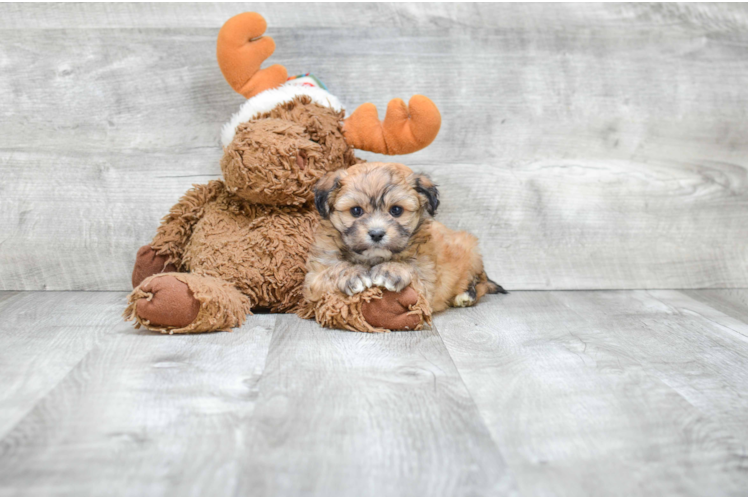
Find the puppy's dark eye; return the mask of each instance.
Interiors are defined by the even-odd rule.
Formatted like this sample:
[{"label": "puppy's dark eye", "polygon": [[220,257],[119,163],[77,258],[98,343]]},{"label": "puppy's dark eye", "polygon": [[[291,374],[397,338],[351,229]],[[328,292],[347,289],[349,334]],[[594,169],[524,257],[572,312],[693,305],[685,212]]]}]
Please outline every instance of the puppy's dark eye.
[{"label": "puppy's dark eye", "polygon": [[353,206],[350,210],[351,215],[356,218],[361,216],[364,212],[362,208],[358,206],[354,207]]},{"label": "puppy's dark eye", "polygon": [[403,208],[399,206],[394,206],[390,208],[389,212],[392,216],[397,218],[397,217],[401,216],[403,212]]}]

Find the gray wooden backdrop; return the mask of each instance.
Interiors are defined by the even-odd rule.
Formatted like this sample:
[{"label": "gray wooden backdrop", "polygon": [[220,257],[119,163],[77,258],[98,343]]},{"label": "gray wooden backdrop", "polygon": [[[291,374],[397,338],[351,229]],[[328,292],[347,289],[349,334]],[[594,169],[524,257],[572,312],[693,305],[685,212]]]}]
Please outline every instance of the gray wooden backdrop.
[{"label": "gray wooden backdrop", "polygon": [[271,62],[284,64],[292,74],[310,71],[318,75],[349,109],[369,100],[383,109],[389,99],[420,93],[430,96],[443,112],[443,129],[430,148],[398,160],[431,174],[442,187],[442,222],[477,233],[491,275],[509,289],[708,288],[748,286],[748,6],[737,4],[375,4],[0,4],[0,290],[127,290],[136,248],[150,240],[160,219],[190,185],[219,177],[219,129],[244,100],[226,85],[215,62],[215,39],[222,22],[245,9],[263,13],[278,47]]}]

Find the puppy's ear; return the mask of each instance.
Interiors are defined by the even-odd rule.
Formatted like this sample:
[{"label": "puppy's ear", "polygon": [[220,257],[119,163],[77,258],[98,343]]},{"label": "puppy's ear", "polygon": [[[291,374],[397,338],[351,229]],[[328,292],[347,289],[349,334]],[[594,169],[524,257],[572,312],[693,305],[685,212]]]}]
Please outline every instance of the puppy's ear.
[{"label": "puppy's ear", "polygon": [[314,189],[315,199],[315,206],[323,219],[328,219],[330,214],[330,210],[333,202],[335,193],[340,186],[340,181],[343,171],[338,171],[328,172],[319,180]]},{"label": "puppy's ear", "polygon": [[419,194],[426,209],[431,216],[435,214],[440,202],[438,190],[436,186],[428,176],[424,174],[415,174],[413,177],[412,184],[414,188]]}]

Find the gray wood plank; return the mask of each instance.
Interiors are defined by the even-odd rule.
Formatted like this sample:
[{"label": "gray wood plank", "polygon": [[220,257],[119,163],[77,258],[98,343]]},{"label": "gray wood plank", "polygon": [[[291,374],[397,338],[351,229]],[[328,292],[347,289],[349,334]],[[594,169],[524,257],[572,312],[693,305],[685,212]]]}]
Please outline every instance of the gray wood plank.
[{"label": "gray wood plank", "polygon": [[748,324],[748,290],[744,289],[736,289],[726,290],[691,290],[683,291],[682,293],[727,315],[745,324]]},{"label": "gray wood plank", "polygon": [[435,317],[435,324],[460,373],[517,480],[520,492],[526,495],[698,495],[746,494],[748,481],[745,474],[748,414],[745,380],[748,375],[748,346],[741,340],[725,334],[722,327],[702,315],[691,315],[644,292],[520,292],[504,297],[492,297],[470,310],[451,310]]},{"label": "gray wood plank", "polygon": [[[427,7],[404,3],[360,3],[354,7],[345,5],[328,5],[324,7],[261,2],[245,3],[174,3],[163,5],[154,3],[141,5],[125,3],[109,7],[97,5],[77,5],[65,8],[54,4],[41,5],[37,7],[24,7],[19,4],[8,4],[4,10],[4,15],[0,20],[0,29],[129,28],[177,28],[186,27],[219,28],[228,17],[250,9],[263,14],[275,28],[295,28],[304,27],[327,28],[339,28],[343,25],[355,27],[375,27],[407,22],[417,26],[437,26],[446,18],[463,17],[473,25],[489,24],[495,27],[511,27],[522,21],[524,13],[533,13],[549,20],[548,10],[530,6],[522,6],[510,9],[464,4],[432,3]],[[570,20],[577,19],[583,23],[582,11],[578,10],[566,13]],[[604,15],[597,10],[592,16],[602,19]],[[486,13],[502,13],[482,20]],[[558,13],[564,9],[550,7]]]},{"label": "gray wood plank", "polygon": [[[313,19],[321,17],[318,6],[299,6],[292,25],[273,32],[278,48],[273,58],[294,72],[315,71],[349,107],[370,100],[381,106],[394,96],[424,93],[432,97],[445,115],[444,128],[433,146],[413,157],[441,163],[515,159],[638,158],[685,161],[701,159],[740,163],[746,149],[743,80],[748,70],[748,58],[737,48],[748,36],[744,32],[665,17],[658,22],[613,6],[548,8],[481,7],[476,9],[454,9],[436,22],[427,5],[390,11],[397,22],[382,24],[376,16],[380,9],[374,6],[362,14],[357,6],[340,7],[340,16],[365,19],[370,26],[317,27]],[[171,150],[172,146],[217,148],[218,128],[243,101],[226,86],[215,63],[214,45],[219,21],[211,28],[191,27],[188,15],[181,26],[137,30],[109,28],[74,29],[76,15],[71,15],[71,25],[60,29],[7,29],[0,46],[6,73],[0,89],[13,96],[3,128],[5,147],[55,148],[60,144],[80,150],[121,148]],[[143,9],[143,19],[157,6],[54,6],[53,11],[90,9],[89,17],[103,23],[123,9]],[[509,10],[517,23],[511,31],[495,22]],[[17,5],[4,8],[29,9],[29,18],[38,7]],[[707,45],[702,42],[707,33],[714,38]],[[680,85],[676,95],[671,88],[674,81]],[[58,12],[55,23],[67,19]],[[710,9],[719,16],[720,5]]]},{"label": "gray wood plank", "polygon": [[[278,47],[273,61],[285,64],[291,73],[313,71],[351,108],[368,100],[382,107],[393,97],[423,93],[433,98],[442,111],[444,127],[432,147],[401,160],[432,174],[443,189],[443,222],[479,234],[490,272],[511,289],[748,287],[747,96],[744,83],[748,78],[748,8],[744,5],[561,4],[557,5],[345,4],[331,6],[252,4],[267,16]],[[217,176],[219,128],[243,100],[226,86],[215,63],[214,44],[218,27],[227,17],[248,7],[240,4],[0,4],[0,96],[5,96],[0,131],[0,213],[0,289],[126,290],[135,249],[152,238],[158,220],[190,185]]]},{"label": "gray wood plank", "polygon": [[[433,332],[374,335],[326,330],[290,315],[256,315],[241,329],[216,334],[169,336],[141,332],[113,317],[107,333],[111,340],[92,349],[0,442],[0,495],[235,495],[386,494],[439,495],[505,494],[514,492],[513,481],[439,337]],[[80,297],[81,293],[67,292],[69,297]],[[80,324],[91,320],[79,316]]]},{"label": "gray wood plank", "polygon": [[33,292],[15,293],[11,292],[0,295],[0,439],[4,436],[21,420],[95,347],[108,342],[108,330],[124,307],[124,298],[122,293],[97,293]]},{"label": "gray wood plank", "polygon": [[[580,301],[574,293],[564,302],[580,314],[599,322],[605,321],[618,343],[629,355],[634,356],[652,373],[686,399],[703,414],[717,423],[745,446],[748,442],[748,388],[745,382],[748,378],[748,326],[708,308],[677,291],[639,291],[629,294],[593,295]],[[621,313],[626,318],[611,323],[609,318]],[[745,460],[745,451],[738,453]]]},{"label": "gray wood plank", "polygon": [[603,28],[620,27],[621,21],[637,21],[643,24],[684,24],[720,32],[734,33],[748,27],[748,13],[742,4],[685,3],[677,4],[629,4],[609,5],[602,3],[589,3],[582,8],[578,5],[567,3],[536,5],[532,3],[501,4],[451,3],[360,3],[355,6],[340,4],[329,4],[323,9],[313,5],[255,2],[249,6],[245,3],[174,3],[165,4],[153,3],[121,3],[112,5],[79,3],[68,6],[52,3],[40,3],[30,6],[19,3],[6,3],[0,21],[0,29],[128,28],[197,27],[219,27],[228,17],[248,9],[260,12],[272,21],[273,26],[292,28],[307,26],[322,28],[337,28],[344,24],[357,27],[365,27],[409,23],[418,26],[438,27],[453,18],[463,18],[465,27],[487,26],[506,29],[536,27],[540,30],[565,28],[576,29],[593,25]]},{"label": "gray wood plank", "polygon": [[[726,308],[719,308],[705,300],[701,300],[697,294],[692,294],[688,291],[666,290],[649,290],[647,294],[678,310],[679,314],[702,317],[706,320],[721,327],[716,329],[710,329],[710,334],[718,334],[736,340],[739,344],[743,342],[748,344],[748,324],[738,316],[736,317],[732,314],[723,312],[722,309],[726,309],[731,312],[736,309],[732,307]],[[730,294],[731,297],[743,298],[736,294]],[[744,290],[734,290],[740,292]]]},{"label": "gray wood plank", "polygon": [[513,491],[512,481],[501,456],[479,416],[438,335],[430,331],[376,335],[326,330],[291,316],[279,316],[265,371],[259,387],[260,395],[252,429],[243,437],[247,448],[237,491],[243,494],[280,495],[387,495],[506,495]]},{"label": "gray wood plank", "polygon": [[[203,150],[176,154],[152,153],[146,163],[140,154],[120,154],[115,158],[105,154],[86,153],[66,154],[37,153],[8,155],[0,160],[0,175],[8,174],[8,182],[20,188],[14,195],[0,197],[0,210],[5,216],[0,219],[0,253],[0,289],[56,289],[129,290],[136,249],[151,241],[160,220],[191,184],[208,182],[221,174],[217,163],[221,153]],[[52,164],[56,165],[43,176],[40,171]],[[72,187],[77,185],[93,187],[84,191]]]},{"label": "gray wood plank", "polygon": [[[242,425],[253,413],[275,320],[274,315],[255,315],[240,329],[215,334],[170,336],[135,330],[113,313],[107,326],[110,341],[93,349],[0,442],[0,495],[157,495],[232,495],[235,491],[237,478],[244,472],[238,467],[246,451],[242,446]],[[77,322],[83,325],[88,319],[78,311]],[[81,298],[81,293],[67,292],[67,296]]]},{"label": "gray wood plank", "polygon": [[[531,164],[513,167],[510,172],[497,171],[488,165],[463,166],[476,174],[467,186],[460,170],[445,166],[429,167],[433,176],[443,187],[441,221],[452,227],[473,231],[480,239],[488,274],[509,289],[563,289],[645,285],[652,288],[687,286],[740,286],[748,269],[748,194],[734,195],[729,188],[716,190],[704,179],[719,172],[728,184],[741,182],[735,169],[625,163],[560,165]],[[8,217],[0,220],[7,239],[0,244],[4,259],[0,260],[0,289],[52,288],[128,290],[136,248],[150,240],[161,217],[190,185],[219,177],[217,162],[219,152],[205,151],[173,155],[151,154],[159,169],[140,161],[139,155],[55,155],[43,153],[14,156],[0,166],[0,174],[25,189],[0,200],[0,206]],[[682,197],[677,210],[668,194],[683,184],[698,185],[714,194]],[[109,188],[88,190],[84,195],[68,187],[75,184],[92,185],[92,179],[99,179]],[[43,168],[53,162],[59,167],[42,176],[29,163]],[[537,215],[540,206],[552,222],[541,222]],[[596,189],[602,180],[616,187],[606,191]],[[691,223],[696,213],[708,226]],[[470,210],[466,210],[465,200],[470,199]]]},{"label": "gray wood plank", "polygon": [[562,289],[730,287],[742,286],[748,275],[748,197],[747,170],[739,166],[707,162],[700,164],[678,164],[670,162],[598,161],[555,161],[517,162],[501,168],[486,163],[432,166],[428,169],[443,188],[441,221],[451,227],[466,229],[478,236],[489,276],[509,289]]}]

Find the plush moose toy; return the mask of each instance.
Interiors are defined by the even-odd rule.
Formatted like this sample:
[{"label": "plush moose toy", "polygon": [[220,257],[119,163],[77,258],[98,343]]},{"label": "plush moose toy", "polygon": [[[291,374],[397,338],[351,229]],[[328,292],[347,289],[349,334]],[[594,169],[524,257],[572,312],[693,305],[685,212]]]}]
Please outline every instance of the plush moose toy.
[{"label": "plush moose toy", "polygon": [[319,220],[313,202],[313,187],[325,173],[363,162],[354,156],[354,148],[391,155],[412,153],[430,144],[439,132],[441,118],[437,107],[426,97],[415,95],[407,107],[401,99],[390,100],[384,121],[380,123],[374,104],[364,104],[345,120],[341,103],[312,77],[288,79],[286,69],[278,64],[260,70],[261,63],[275,51],[273,39],[263,36],[267,25],[262,15],[247,12],[229,19],[218,33],[217,56],[220,68],[231,87],[248,99],[222,130],[223,156],[220,163],[224,179],[192,187],[163,220],[151,244],[139,248],[132,277],[133,289],[124,315],[136,325],[164,333],[214,332],[240,326],[252,309],[297,313],[330,327],[377,332],[386,329],[418,329],[431,320],[427,302],[410,287],[398,293],[372,288],[353,296],[335,293],[313,307],[302,300],[302,285],[306,272],[305,263]]}]

